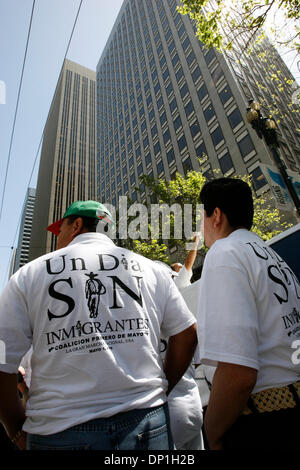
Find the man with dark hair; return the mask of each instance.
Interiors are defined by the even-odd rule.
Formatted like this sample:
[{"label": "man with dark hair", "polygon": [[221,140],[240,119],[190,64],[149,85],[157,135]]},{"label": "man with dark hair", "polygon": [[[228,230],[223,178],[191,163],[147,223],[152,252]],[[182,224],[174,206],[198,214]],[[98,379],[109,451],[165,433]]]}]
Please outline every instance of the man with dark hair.
[{"label": "man with dark hair", "polygon": [[[169,422],[167,395],[181,378],[191,361],[197,342],[195,320],[171,279],[163,274],[155,263],[126,249],[118,247],[98,227],[98,223],[104,225],[112,223],[110,212],[101,204],[95,201],[77,201],[68,208],[63,218],[47,228],[57,236],[57,250],[28,263],[13,275],[0,298],[0,340],[6,344],[6,362],[0,365],[0,419],[12,441],[21,449],[31,449],[87,450],[172,449],[173,445]],[[17,374],[19,363],[33,343],[31,380],[26,409],[26,414],[17,394]],[[170,337],[163,366],[160,356],[160,334]]]},{"label": "man with dark hair", "polygon": [[221,178],[205,184],[200,196],[204,207],[204,240],[209,249],[205,259],[201,278],[197,327],[201,362],[208,365],[217,366],[205,418],[205,429],[211,449],[259,448],[264,449],[299,449],[300,386],[299,329],[300,286],[296,276],[285,262],[255,234],[250,231],[253,215],[253,204],[250,187],[243,181],[233,178]]}]

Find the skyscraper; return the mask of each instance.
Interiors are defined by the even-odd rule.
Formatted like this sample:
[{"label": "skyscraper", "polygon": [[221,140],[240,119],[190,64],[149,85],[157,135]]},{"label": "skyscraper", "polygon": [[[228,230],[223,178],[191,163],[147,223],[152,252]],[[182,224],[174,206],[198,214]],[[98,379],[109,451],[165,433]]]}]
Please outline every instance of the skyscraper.
[{"label": "skyscraper", "polygon": [[[272,94],[279,93],[275,83],[267,82],[265,70],[266,65],[258,58],[241,56],[239,43],[229,54],[221,55],[213,49],[207,50],[195,36],[195,29],[188,16],[182,16],[177,10],[178,1],[173,0],[125,0],[120,11],[97,67],[97,93],[98,196],[100,200],[116,204],[118,196],[127,195],[134,201],[146,199],[145,189],[139,180],[142,174],[168,179],[173,178],[177,171],[182,174],[191,169],[200,170],[209,178],[214,168],[226,176],[233,174],[252,175],[257,195],[269,188],[259,167],[260,163],[274,164],[270,153],[264,141],[259,139],[245,119],[246,109],[249,99],[264,99],[264,106],[272,103]],[[295,129],[299,126],[299,118],[288,111],[289,117],[281,123],[278,130],[283,160],[291,170],[300,171],[300,152]],[[291,78],[291,73],[267,40],[262,47],[272,50],[276,65],[287,78]],[[293,91],[291,87],[289,92],[282,92],[280,99],[285,112]]]},{"label": "skyscraper", "polygon": [[20,226],[18,243],[15,254],[12,260],[10,272],[11,276],[15,272],[21,267],[29,261],[29,251],[31,236],[33,218],[35,202],[35,198],[36,190],[33,188],[28,188],[25,199],[22,212]]},{"label": "skyscraper", "polygon": [[46,227],[54,221],[62,217],[67,207],[75,200],[90,199],[95,199],[96,195],[96,112],[96,72],[65,59],[54,95],[44,131],[36,193],[36,201],[30,250],[30,259],[33,259],[45,253],[55,249],[56,240],[52,234],[46,231]]}]

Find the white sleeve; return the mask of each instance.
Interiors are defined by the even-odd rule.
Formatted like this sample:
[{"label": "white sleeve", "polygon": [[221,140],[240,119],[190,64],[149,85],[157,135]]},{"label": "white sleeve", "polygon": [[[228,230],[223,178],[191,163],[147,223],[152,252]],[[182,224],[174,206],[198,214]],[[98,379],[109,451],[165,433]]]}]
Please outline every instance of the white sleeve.
[{"label": "white sleeve", "polygon": [[196,322],[194,315],[190,311],[187,306],[182,296],[179,291],[175,285],[173,280],[167,276],[162,276],[161,280],[164,284],[165,299],[164,306],[164,314],[163,321],[161,327],[162,334],[166,337],[172,336],[177,334],[183,331],[189,327]]},{"label": "white sleeve", "polygon": [[211,365],[215,365],[219,362],[227,362],[259,369],[258,360],[258,315],[254,296],[250,286],[247,273],[243,268],[239,269],[231,266],[215,266],[203,270],[201,281],[197,321],[198,337],[200,348],[201,362]]},{"label": "white sleeve", "polygon": [[177,277],[174,280],[175,283],[178,289],[182,289],[190,285],[190,280],[193,274],[191,270],[187,270],[184,265],[179,272]]},{"label": "white sleeve", "polygon": [[4,357],[0,358],[0,371],[8,373],[17,373],[21,360],[29,349],[32,343],[32,331],[27,311],[27,307],[25,299],[14,277],[9,281],[0,298],[0,343],[4,348]]}]

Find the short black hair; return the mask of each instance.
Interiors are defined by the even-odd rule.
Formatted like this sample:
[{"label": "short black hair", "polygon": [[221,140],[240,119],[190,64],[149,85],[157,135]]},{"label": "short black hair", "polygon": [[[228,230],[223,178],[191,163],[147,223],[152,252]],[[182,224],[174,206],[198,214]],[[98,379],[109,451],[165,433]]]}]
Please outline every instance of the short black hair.
[{"label": "short black hair", "polygon": [[253,222],[253,216],[254,212],[252,192],[250,186],[245,182],[237,178],[222,178],[213,180],[205,184],[202,189],[200,194],[200,198],[208,217],[212,215],[215,208],[217,207],[223,211],[226,215],[230,226],[235,229],[242,227],[250,230]]},{"label": "short black hair", "polygon": [[100,220],[93,217],[80,216],[76,215],[69,215],[71,216],[67,216],[66,219],[68,222],[68,224],[72,224],[76,219],[80,217],[83,221],[83,228],[84,228],[89,232],[96,232],[96,229],[99,221]]}]

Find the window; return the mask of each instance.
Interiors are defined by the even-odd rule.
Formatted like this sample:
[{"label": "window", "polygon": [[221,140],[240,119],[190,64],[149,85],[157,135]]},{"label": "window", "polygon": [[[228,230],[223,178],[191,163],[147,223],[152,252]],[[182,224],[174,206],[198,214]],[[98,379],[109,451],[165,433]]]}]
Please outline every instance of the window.
[{"label": "window", "polygon": [[189,118],[189,117],[194,111],[194,107],[192,101],[190,100],[185,107],[184,107],[187,118]]},{"label": "window", "polygon": [[145,160],[146,166],[149,166],[151,163],[151,154],[149,153],[145,156]]},{"label": "window", "polygon": [[161,147],[160,148],[160,144],[158,141],[154,146],[154,155],[158,155],[156,154],[160,153]]},{"label": "window", "polygon": [[257,191],[267,184],[267,182],[262,172],[260,167],[259,166],[254,169],[254,170],[250,172],[250,174],[252,177],[252,182],[255,190]]},{"label": "window", "polygon": [[195,138],[200,132],[200,128],[198,120],[197,119],[190,125],[190,129],[192,137]]},{"label": "window", "polygon": [[163,112],[164,113],[160,116],[160,120],[162,127],[167,121],[167,117],[165,112]]},{"label": "window", "polygon": [[247,134],[238,142],[238,146],[240,151],[243,158],[247,157],[248,155],[254,151],[255,153],[255,148],[253,144],[252,140],[249,134]]},{"label": "window", "polygon": [[224,139],[223,133],[221,127],[219,126],[217,126],[211,134],[211,136],[214,146],[217,147]]},{"label": "window", "polygon": [[219,96],[221,101],[223,105],[225,105],[229,99],[233,96],[230,88],[229,85],[226,85],[225,88],[224,88],[219,92]]},{"label": "window", "polygon": [[193,169],[192,164],[190,157],[189,157],[184,161],[182,162],[183,170],[185,174],[189,171]]},{"label": "window", "polygon": [[135,182],[135,175],[133,172],[130,176],[130,182],[132,186]]},{"label": "window", "polygon": [[179,82],[183,76],[184,75],[182,67],[180,67],[176,73],[175,75],[176,75],[177,82]]},{"label": "window", "polygon": [[163,173],[164,169],[163,163],[161,160],[157,165],[157,172],[159,176],[161,173]]},{"label": "window", "polygon": [[217,84],[221,77],[224,75],[223,72],[222,68],[218,65],[211,74],[212,76],[212,78],[215,84]]},{"label": "window", "polygon": [[[186,58],[188,65],[191,66],[191,65],[194,61],[196,58],[194,51],[191,51],[189,55]],[[200,73],[200,70],[199,71]]]},{"label": "window", "polygon": [[157,134],[157,127],[155,123],[154,125],[151,129],[151,133],[152,137],[156,136]]},{"label": "window", "polygon": [[171,139],[171,137],[169,129],[168,129],[164,132],[163,137],[164,143],[167,144]]},{"label": "window", "polygon": [[187,146],[187,142],[184,134],[179,138],[178,142],[178,146],[181,153]]},{"label": "window", "polygon": [[200,68],[197,66],[194,70],[191,75],[193,80],[195,84],[199,78],[200,78],[201,74]]},{"label": "window", "polygon": [[207,123],[211,121],[214,116],[215,118],[215,112],[212,104],[210,104],[204,111],[203,109],[204,116]]},{"label": "window", "polygon": [[205,58],[206,64],[209,65],[216,56],[214,49],[210,49],[207,53],[204,58]]},{"label": "window", "polygon": [[174,161],[175,161],[175,155],[174,150],[172,147],[167,153],[167,158],[169,165]]},{"label": "window", "polygon": [[171,100],[173,101],[170,101],[169,105],[171,113],[173,113],[177,108],[177,102],[175,97]]},{"label": "window", "polygon": [[227,116],[230,124],[231,128],[234,129],[241,123],[243,122],[243,120],[240,112],[238,108],[236,108]]},{"label": "window", "polygon": [[234,167],[233,166],[232,160],[230,155],[229,152],[227,152],[219,158],[219,162],[222,173],[225,174]]},{"label": "window", "polygon": [[174,128],[176,132],[182,127],[182,122],[180,117],[179,115],[175,118],[174,123]]},{"label": "window", "polygon": [[208,96],[208,91],[206,86],[204,82],[203,84],[199,89],[197,92],[200,102],[203,100],[204,100],[204,98]]},{"label": "window", "polygon": [[204,142],[202,142],[196,149],[196,153],[197,157],[202,159],[207,157],[207,150]]},{"label": "window", "polygon": [[189,92],[189,91],[188,87],[186,83],[184,83],[184,84],[180,89],[180,94],[182,98],[183,100],[184,98]]}]

